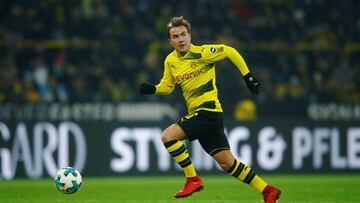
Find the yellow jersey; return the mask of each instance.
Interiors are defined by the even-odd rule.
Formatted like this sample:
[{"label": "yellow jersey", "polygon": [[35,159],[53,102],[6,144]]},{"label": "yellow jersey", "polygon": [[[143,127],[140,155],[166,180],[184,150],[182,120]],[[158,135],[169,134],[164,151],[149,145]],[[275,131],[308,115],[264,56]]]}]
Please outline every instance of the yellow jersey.
[{"label": "yellow jersey", "polygon": [[216,112],[223,112],[222,108],[218,98],[218,91],[216,85],[215,62],[228,58],[229,58],[234,65],[239,69],[242,75],[248,74],[249,70],[245,62],[239,53],[234,48],[222,44],[218,45],[208,45],[196,46],[191,44],[189,52],[180,58],[175,50],[167,56],[164,62],[164,71],[163,76],[159,84],[156,85],[156,90],[155,94],[160,95],[166,95],[172,93],[177,83],[180,87],[187,106],[188,112],[190,114],[200,110],[204,110]]}]

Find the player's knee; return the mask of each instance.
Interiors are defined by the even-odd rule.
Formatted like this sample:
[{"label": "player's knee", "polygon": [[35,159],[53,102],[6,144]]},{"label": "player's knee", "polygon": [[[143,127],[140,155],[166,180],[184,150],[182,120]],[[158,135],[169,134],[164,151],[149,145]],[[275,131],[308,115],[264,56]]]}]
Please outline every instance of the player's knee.
[{"label": "player's knee", "polygon": [[180,128],[173,124],[164,130],[162,134],[161,139],[163,143],[166,143],[170,141],[176,140],[180,140],[184,139],[184,136]]},{"label": "player's knee", "polygon": [[227,162],[218,162],[218,163],[223,170],[226,171],[228,171],[231,167],[233,165]]},{"label": "player's knee", "polygon": [[162,134],[161,139],[163,143],[167,143],[169,141],[165,134]]},{"label": "player's knee", "polygon": [[223,170],[227,171],[232,167],[233,163],[234,162],[229,161],[229,159],[218,159],[216,160],[219,165]]},{"label": "player's knee", "polygon": [[172,136],[170,135],[172,134],[170,134],[168,129],[165,129],[162,134],[161,139],[163,143],[166,143],[173,140]]},{"label": "player's knee", "polygon": [[227,171],[233,166],[234,162],[234,158],[230,150],[223,150],[213,155],[213,157],[217,162],[222,169],[226,171]]}]

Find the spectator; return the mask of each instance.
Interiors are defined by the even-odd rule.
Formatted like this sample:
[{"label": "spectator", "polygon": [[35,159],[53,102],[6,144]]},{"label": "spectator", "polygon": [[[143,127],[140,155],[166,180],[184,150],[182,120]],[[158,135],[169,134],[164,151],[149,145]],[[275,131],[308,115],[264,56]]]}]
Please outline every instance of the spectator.
[{"label": "spectator", "polygon": [[[138,101],[137,84],[145,80],[157,81],[162,68],[161,62],[169,48],[163,34],[165,29],[162,25],[169,20],[170,15],[183,15],[192,20],[196,29],[192,30],[195,39],[203,39],[194,44],[213,42],[230,44],[240,51],[246,49],[244,57],[257,73],[263,85],[256,103],[268,103],[285,105],[304,104],[311,102],[357,102],[360,97],[360,83],[358,78],[353,76],[359,74],[359,50],[353,45],[359,42],[360,30],[359,5],[357,1],[351,0],[343,4],[331,3],[324,1],[258,1],[242,0],[208,1],[200,0],[183,2],[180,6],[171,1],[161,3],[157,0],[143,1],[97,1],[93,0],[81,1],[7,1],[0,4],[0,58],[0,102],[34,102],[107,102]],[[237,95],[231,95],[227,91],[219,94],[222,100],[234,109],[237,101],[244,99]],[[225,71],[219,71],[218,77],[231,78],[233,73],[226,62],[217,66]],[[232,83],[230,78],[218,86],[225,86],[235,91],[243,88],[240,84]],[[171,101],[176,96],[165,98]],[[149,96],[149,101],[158,100]],[[258,113],[262,113],[263,109],[258,109]]]}]

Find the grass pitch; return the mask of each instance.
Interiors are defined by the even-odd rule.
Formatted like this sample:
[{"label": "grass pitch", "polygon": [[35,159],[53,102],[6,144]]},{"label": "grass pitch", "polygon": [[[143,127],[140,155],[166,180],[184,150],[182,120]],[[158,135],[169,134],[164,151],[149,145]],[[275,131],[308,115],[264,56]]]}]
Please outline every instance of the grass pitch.
[{"label": "grass pitch", "polygon": [[[224,175],[222,176],[202,176],[205,186],[203,191],[195,193],[191,196],[183,199],[177,199],[173,198],[174,193],[180,189],[183,185],[184,181],[184,177],[123,177],[101,178],[83,178],[83,184],[81,189],[75,194],[67,195],[58,192],[52,179],[0,181],[0,203],[55,203],[59,202],[86,203],[183,203],[258,203],[262,202],[261,195],[253,189],[229,176]],[[286,175],[278,176],[263,176],[267,181],[278,186],[282,191],[281,199],[277,202],[292,203],[356,203],[360,202],[360,175],[336,175],[332,176],[328,175],[298,175],[294,176]]]}]

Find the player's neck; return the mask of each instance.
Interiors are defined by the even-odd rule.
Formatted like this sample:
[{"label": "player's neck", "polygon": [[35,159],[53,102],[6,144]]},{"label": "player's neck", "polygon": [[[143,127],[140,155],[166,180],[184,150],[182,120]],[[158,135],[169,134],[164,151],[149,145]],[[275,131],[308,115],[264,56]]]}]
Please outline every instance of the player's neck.
[{"label": "player's neck", "polygon": [[189,47],[186,51],[180,52],[179,50],[175,50],[177,55],[177,57],[181,58],[185,56],[186,54],[187,56],[187,52],[188,54],[191,49],[192,45],[191,43]]},{"label": "player's neck", "polygon": [[188,52],[189,51],[185,52],[182,52],[176,51],[177,56],[180,58],[185,56]]}]

